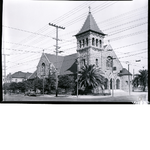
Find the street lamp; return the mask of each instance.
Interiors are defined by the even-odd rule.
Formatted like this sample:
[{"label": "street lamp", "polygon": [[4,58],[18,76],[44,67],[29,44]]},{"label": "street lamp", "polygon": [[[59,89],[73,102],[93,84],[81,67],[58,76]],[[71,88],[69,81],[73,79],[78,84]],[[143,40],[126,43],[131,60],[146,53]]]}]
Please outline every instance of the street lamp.
[{"label": "street lamp", "polygon": [[[141,60],[135,60],[135,62],[141,62]],[[134,78],[134,68],[133,70],[133,80]],[[133,92],[134,90],[134,85],[133,87]]]},{"label": "street lamp", "polygon": [[114,70],[113,64],[113,60],[117,58],[113,58],[112,56],[112,97],[114,97],[114,81],[113,68]]},{"label": "street lamp", "polygon": [[129,69],[129,65],[130,65],[129,61],[126,61],[126,62],[128,65],[128,80],[129,92],[129,96],[130,94],[130,82]]},{"label": "street lamp", "polygon": [[78,97],[78,66],[79,64],[78,59],[79,57],[76,58],[77,70],[77,81],[76,79],[77,85],[77,99]]}]

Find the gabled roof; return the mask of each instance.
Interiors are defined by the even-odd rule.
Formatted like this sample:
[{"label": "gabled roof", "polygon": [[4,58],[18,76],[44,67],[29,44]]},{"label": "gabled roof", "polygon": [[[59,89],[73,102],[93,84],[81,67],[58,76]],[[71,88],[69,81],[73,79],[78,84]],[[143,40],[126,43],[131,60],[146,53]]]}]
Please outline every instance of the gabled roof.
[{"label": "gabled roof", "polygon": [[90,11],[81,29],[76,35],[76,36],[88,31],[93,31],[100,34],[105,35],[99,28],[94,18],[91,13]]},{"label": "gabled roof", "polygon": [[133,75],[125,68],[124,68],[117,74],[121,76],[126,75]]},{"label": "gabled roof", "polygon": [[30,75],[28,79],[35,79],[37,76],[37,71],[36,71]]},{"label": "gabled roof", "polygon": [[[77,55],[77,53],[73,54],[65,56],[58,56],[58,61],[57,65],[58,67],[58,71],[60,75],[71,74],[72,74],[76,73],[77,69],[76,61]],[[46,56],[51,63],[53,63],[53,64],[56,68],[56,55],[49,54],[45,53]]]},{"label": "gabled roof", "polygon": [[26,79],[33,73],[26,72],[28,73],[26,73],[19,71],[17,72],[11,75],[13,76],[10,77],[15,78],[22,78]]},{"label": "gabled roof", "polygon": [[72,54],[64,57],[63,63],[60,71],[60,75],[63,75],[66,74],[64,75],[69,74],[76,74],[77,70],[77,66],[76,61],[77,57],[77,53],[73,54]]},{"label": "gabled roof", "polygon": [[[45,53],[46,56],[51,63],[53,63],[53,64],[56,68],[56,55],[50,54]],[[60,68],[61,69],[64,58],[64,56],[59,56],[58,54],[57,65],[58,72],[60,72]]]},{"label": "gabled roof", "polygon": [[32,73],[27,72],[25,75],[25,77],[27,80]]}]

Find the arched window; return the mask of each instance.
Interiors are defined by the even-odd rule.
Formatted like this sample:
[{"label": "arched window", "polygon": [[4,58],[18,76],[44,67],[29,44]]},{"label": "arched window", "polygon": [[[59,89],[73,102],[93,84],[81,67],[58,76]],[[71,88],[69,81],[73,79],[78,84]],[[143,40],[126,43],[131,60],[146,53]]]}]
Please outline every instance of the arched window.
[{"label": "arched window", "polygon": [[105,78],[105,81],[104,85],[105,89],[108,89],[108,80],[109,79]]},{"label": "arched window", "polygon": [[98,59],[96,59],[96,66],[98,66]]},{"label": "arched window", "polygon": [[112,57],[110,56],[108,56],[106,62],[106,67],[112,67]]},{"label": "arched window", "polygon": [[99,42],[100,48],[102,48],[102,41],[100,39]]},{"label": "arched window", "polygon": [[41,75],[43,75],[44,77],[45,73],[45,63],[42,63],[42,66]]},{"label": "arched window", "polygon": [[118,78],[116,81],[116,89],[120,89],[120,80]]},{"label": "arched window", "polygon": [[95,40],[96,39],[92,38],[92,43],[93,47],[95,44]]},{"label": "arched window", "polygon": [[88,38],[86,38],[86,46],[88,46]]},{"label": "arched window", "polygon": [[80,49],[81,47],[81,41],[80,39],[79,43]]},{"label": "arched window", "polygon": [[98,39],[96,39],[96,47],[98,47]]},{"label": "arched window", "polygon": [[83,42],[83,48],[85,46],[84,39],[82,40]]},{"label": "arched window", "polygon": [[110,80],[110,89],[112,89],[112,77]]},{"label": "arched window", "polygon": [[85,59],[82,59],[82,66],[85,66]]}]

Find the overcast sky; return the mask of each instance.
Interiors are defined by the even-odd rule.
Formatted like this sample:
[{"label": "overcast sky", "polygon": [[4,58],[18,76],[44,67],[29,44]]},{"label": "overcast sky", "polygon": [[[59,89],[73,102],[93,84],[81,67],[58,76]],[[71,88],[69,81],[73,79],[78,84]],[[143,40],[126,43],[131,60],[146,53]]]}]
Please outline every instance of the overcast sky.
[{"label": "overcast sky", "polygon": [[[59,42],[60,50],[64,52],[58,55],[68,55],[76,52],[76,39],[74,36],[81,28],[88,14],[89,9],[88,8],[90,5],[92,14],[96,21],[100,29],[106,34],[109,34],[105,38],[105,44],[107,44],[109,39],[112,47],[117,55],[123,66],[123,67],[127,68],[127,60],[130,64],[130,72],[133,73],[133,68],[137,74],[138,70],[145,68],[147,70],[147,44],[148,36],[147,38],[148,6],[148,0],[141,0],[125,1],[121,2],[117,1],[78,1],[35,1],[27,0],[23,1],[11,0],[4,0],[3,5],[3,47],[3,53],[10,54],[6,56],[6,74],[13,73],[18,71],[29,72],[34,72],[44,49],[44,52],[47,53],[55,54],[54,50],[55,40],[52,38],[56,36],[56,31],[54,27],[48,25],[48,23],[53,23],[65,27],[65,30],[59,29],[59,37],[62,41]],[[141,60],[141,62],[134,62],[137,60]]]}]

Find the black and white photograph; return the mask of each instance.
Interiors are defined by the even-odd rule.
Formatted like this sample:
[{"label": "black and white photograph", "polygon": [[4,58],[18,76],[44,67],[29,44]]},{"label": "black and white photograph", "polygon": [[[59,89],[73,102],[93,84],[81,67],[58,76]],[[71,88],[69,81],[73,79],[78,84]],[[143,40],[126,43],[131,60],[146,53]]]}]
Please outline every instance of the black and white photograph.
[{"label": "black and white photograph", "polygon": [[2,7],[1,59],[2,77],[0,111],[0,150],[150,150],[149,138],[150,132],[150,127],[149,114],[150,114],[148,94],[148,9],[148,0],[88,1],[78,1],[24,0],[2,0]]},{"label": "black and white photograph", "polygon": [[66,103],[120,103],[143,104],[148,104],[148,16],[148,0],[118,1],[31,1],[3,0],[2,41],[2,92],[3,98],[2,102],[13,102]]}]

